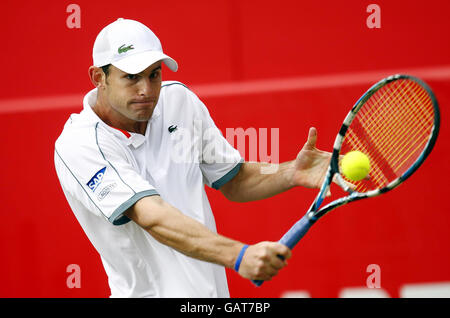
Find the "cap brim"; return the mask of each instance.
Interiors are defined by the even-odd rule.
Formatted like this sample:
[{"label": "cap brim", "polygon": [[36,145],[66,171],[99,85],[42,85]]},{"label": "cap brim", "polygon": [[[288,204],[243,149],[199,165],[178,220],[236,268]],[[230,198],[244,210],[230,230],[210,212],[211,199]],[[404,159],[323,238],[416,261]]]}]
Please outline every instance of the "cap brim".
[{"label": "cap brim", "polygon": [[137,53],[124,58],[119,61],[110,63],[113,65],[123,71],[130,74],[136,74],[141,72],[151,65],[159,61],[163,61],[170,70],[176,72],[178,68],[178,65],[176,61],[163,53],[159,51],[144,51],[146,52]]}]

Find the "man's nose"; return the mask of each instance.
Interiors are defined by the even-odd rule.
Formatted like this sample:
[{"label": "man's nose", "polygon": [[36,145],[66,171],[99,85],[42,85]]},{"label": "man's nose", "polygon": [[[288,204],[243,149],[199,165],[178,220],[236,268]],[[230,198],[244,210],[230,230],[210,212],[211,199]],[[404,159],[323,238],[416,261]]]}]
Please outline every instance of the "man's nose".
[{"label": "man's nose", "polygon": [[139,82],[138,85],[138,94],[142,96],[149,96],[152,90],[152,86],[149,78],[146,77],[142,77]]}]

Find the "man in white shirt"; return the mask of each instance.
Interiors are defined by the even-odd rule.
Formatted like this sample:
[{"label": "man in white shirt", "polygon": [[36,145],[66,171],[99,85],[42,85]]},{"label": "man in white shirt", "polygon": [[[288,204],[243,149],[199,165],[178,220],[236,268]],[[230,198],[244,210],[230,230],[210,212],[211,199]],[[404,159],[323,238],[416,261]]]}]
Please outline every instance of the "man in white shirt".
[{"label": "man in white shirt", "polygon": [[271,174],[260,174],[262,164],[244,162],[238,151],[231,147],[215,125],[206,107],[193,92],[179,82],[162,82],[161,66],[163,62],[174,72],[178,67],[176,61],[164,54],[158,38],[145,25],[133,20],[119,19],[104,28],[98,35],[93,48],[93,65],[89,69],[90,79],[96,87],[85,96],[80,114],[72,114],[55,144],[55,166],[63,191],[77,219],[99,254],[107,274],[112,297],[229,297],[224,267],[233,268],[242,276],[249,279],[269,280],[284,267],[291,254],[287,247],[276,242],[262,242],[249,246],[243,243],[217,234],[214,218],[206,194],[204,185],[220,190],[229,200],[240,202],[264,199],[297,186],[318,187],[324,177],[331,154],[315,149],[316,129],[310,129],[308,140],[295,160],[280,164],[276,172]]}]

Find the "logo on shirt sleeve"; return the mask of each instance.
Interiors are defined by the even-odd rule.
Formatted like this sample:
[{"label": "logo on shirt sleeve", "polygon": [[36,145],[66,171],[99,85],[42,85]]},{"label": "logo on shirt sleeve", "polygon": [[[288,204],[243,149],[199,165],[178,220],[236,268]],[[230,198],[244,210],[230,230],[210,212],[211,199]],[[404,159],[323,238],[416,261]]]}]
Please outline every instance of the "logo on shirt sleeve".
[{"label": "logo on shirt sleeve", "polygon": [[115,182],[106,186],[102,189],[100,191],[97,196],[98,200],[100,201],[104,199],[117,185]]},{"label": "logo on shirt sleeve", "polygon": [[96,189],[96,188],[100,185],[103,179],[105,173],[106,167],[105,167],[96,172],[95,175],[88,181],[87,185],[94,193]]}]

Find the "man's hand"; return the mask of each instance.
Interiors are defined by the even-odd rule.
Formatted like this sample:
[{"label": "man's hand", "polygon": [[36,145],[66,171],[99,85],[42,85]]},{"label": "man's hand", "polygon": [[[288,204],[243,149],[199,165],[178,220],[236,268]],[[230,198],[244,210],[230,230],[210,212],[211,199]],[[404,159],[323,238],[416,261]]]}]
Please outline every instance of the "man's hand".
[{"label": "man's hand", "polygon": [[[279,270],[286,266],[287,264],[286,260],[291,257],[291,252],[289,248],[282,244],[274,242],[261,242],[257,244],[249,246],[244,255],[239,270],[239,274],[245,278],[253,280],[269,280],[277,274]],[[279,256],[283,258],[282,260]]]},{"label": "man's hand", "polygon": [[301,186],[309,188],[319,188],[324,180],[331,157],[331,153],[319,150],[316,148],[317,136],[317,130],[312,126],[309,131],[307,142],[304,145],[293,164],[294,170],[292,176],[292,181],[293,186]]}]

